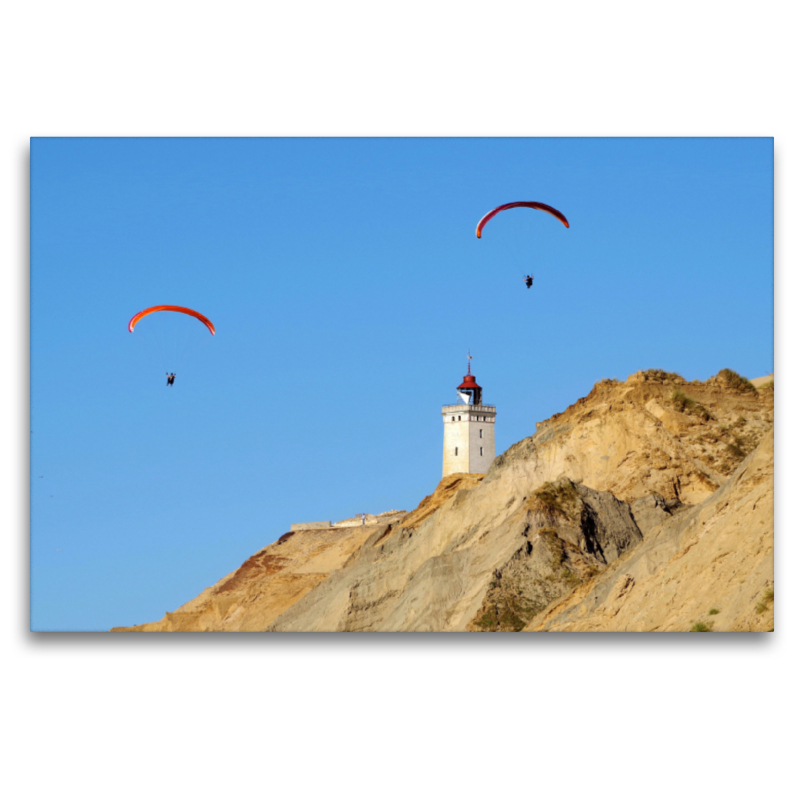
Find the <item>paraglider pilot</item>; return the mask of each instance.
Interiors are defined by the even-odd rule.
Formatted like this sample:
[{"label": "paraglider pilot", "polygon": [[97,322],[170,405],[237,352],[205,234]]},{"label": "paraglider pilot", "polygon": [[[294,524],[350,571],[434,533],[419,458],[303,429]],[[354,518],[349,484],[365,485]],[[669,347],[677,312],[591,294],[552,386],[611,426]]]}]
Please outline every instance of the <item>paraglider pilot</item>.
[{"label": "paraglider pilot", "polygon": [[532,285],[532,283],[534,279],[533,275],[526,275],[524,279],[526,285],[528,289],[530,289]]},{"label": "paraglider pilot", "polygon": [[167,373],[167,385],[169,386],[173,385],[176,376],[175,373]]}]

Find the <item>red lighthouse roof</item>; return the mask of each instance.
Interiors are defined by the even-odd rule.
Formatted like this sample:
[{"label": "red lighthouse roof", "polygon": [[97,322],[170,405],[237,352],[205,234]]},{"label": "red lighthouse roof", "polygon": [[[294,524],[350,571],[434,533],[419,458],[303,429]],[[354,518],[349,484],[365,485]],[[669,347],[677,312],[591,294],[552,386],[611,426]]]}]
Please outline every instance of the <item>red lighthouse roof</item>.
[{"label": "red lighthouse roof", "polygon": [[480,393],[481,388],[477,383],[474,376],[471,373],[471,362],[472,356],[468,353],[468,372],[464,379],[463,383],[457,387],[458,390],[465,389],[473,389]]},{"label": "red lighthouse roof", "polygon": [[477,383],[474,376],[469,372],[464,378],[463,383],[456,388],[459,389],[482,389]]}]

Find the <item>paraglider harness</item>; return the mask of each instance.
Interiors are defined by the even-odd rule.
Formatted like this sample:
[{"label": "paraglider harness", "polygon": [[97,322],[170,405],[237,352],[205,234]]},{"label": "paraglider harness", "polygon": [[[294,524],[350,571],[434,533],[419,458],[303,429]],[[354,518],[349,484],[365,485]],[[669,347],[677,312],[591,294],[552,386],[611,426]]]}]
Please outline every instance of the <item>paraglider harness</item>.
[{"label": "paraglider harness", "polygon": [[167,385],[169,386],[173,385],[176,375],[175,373],[166,373],[167,375]]},{"label": "paraglider harness", "polygon": [[529,290],[531,288],[534,277],[533,275],[526,275],[524,279],[526,285]]}]

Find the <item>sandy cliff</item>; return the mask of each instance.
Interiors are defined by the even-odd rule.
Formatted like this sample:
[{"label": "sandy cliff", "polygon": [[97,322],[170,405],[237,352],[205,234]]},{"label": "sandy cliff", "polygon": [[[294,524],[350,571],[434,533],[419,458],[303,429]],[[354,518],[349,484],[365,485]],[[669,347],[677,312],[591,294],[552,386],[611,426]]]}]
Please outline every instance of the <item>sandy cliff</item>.
[{"label": "sandy cliff", "polygon": [[773,519],[772,383],[763,379],[759,389],[726,370],[705,382],[688,383],[675,374],[652,370],[633,375],[625,382],[603,381],[567,410],[538,425],[536,433],[497,457],[486,476],[450,475],[408,516],[372,526],[296,532],[261,550],[237,570],[161,621],[125,630],[416,631],[627,630],[769,630],[772,626],[772,553]]}]

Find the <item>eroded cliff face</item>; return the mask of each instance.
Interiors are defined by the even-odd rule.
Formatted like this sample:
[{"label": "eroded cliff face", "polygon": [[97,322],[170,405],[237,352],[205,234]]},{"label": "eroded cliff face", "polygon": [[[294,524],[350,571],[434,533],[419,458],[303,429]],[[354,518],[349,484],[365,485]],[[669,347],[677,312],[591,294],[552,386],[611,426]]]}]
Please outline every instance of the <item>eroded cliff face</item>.
[{"label": "eroded cliff face", "polygon": [[726,370],[703,384],[657,370],[632,375],[626,382],[604,381],[571,407],[537,426],[537,432],[496,459],[486,476],[450,475],[411,513],[394,523],[335,530],[299,531],[263,549],[236,571],[161,621],[125,630],[409,631],[618,630],[689,630],[698,624],[718,630],[769,630],[772,626],[772,387],[756,388]]}]

